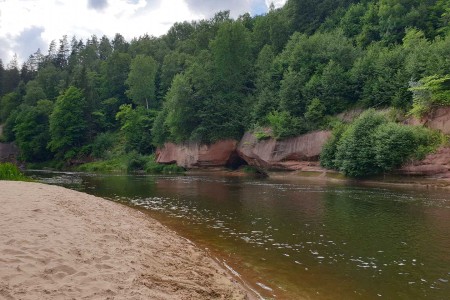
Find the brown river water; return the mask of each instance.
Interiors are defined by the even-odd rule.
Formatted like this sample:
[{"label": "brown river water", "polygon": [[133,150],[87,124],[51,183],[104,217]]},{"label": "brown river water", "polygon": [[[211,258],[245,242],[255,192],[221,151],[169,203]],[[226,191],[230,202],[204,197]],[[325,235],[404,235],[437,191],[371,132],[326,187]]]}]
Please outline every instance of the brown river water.
[{"label": "brown river water", "polygon": [[31,172],[32,176],[43,182],[60,185],[137,207],[200,246],[208,248],[212,254],[224,262],[264,298],[285,299],[450,299],[450,190],[373,185],[369,187],[356,184],[305,179],[292,180],[239,178],[208,175],[176,176],[136,176],[65,173]]}]

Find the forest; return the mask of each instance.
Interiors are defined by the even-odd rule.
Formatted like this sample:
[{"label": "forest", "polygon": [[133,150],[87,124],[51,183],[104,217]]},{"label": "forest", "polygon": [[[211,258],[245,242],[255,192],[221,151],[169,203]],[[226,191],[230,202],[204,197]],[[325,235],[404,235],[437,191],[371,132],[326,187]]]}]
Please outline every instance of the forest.
[{"label": "forest", "polygon": [[[177,143],[192,141],[207,143],[229,138],[240,139],[245,131],[251,130],[265,139],[263,128],[271,128],[273,138],[281,139],[319,129],[334,129],[334,136],[324,149],[322,165],[339,170],[350,176],[365,176],[368,170],[382,171],[398,166],[406,157],[423,154],[441,139],[433,133],[419,129],[409,130],[391,120],[408,115],[420,116],[437,106],[450,105],[450,0],[288,0],[284,7],[270,10],[267,14],[254,16],[247,14],[232,19],[227,11],[218,12],[212,19],[175,23],[165,35],[156,37],[145,34],[128,41],[118,32],[113,38],[92,36],[86,40],[65,36],[51,43],[48,50],[37,49],[21,66],[15,59],[7,63],[0,60],[0,122],[3,126],[2,142],[15,141],[21,152],[21,159],[29,163],[51,163],[60,167],[74,161],[105,160],[126,157],[128,167],[138,166],[160,146],[169,141]],[[363,115],[351,125],[340,124],[335,115],[351,109],[368,109],[374,113]],[[342,157],[346,153],[367,148],[366,157],[377,157],[378,161],[368,163],[367,167],[355,166],[359,157]],[[373,111],[391,108],[389,117]],[[372,137],[362,138],[361,133],[374,132]],[[371,145],[375,135],[380,146]],[[384,146],[389,138],[393,148]],[[401,144],[391,142],[397,138],[402,140]],[[406,147],[410,152],[400,152]]]}]

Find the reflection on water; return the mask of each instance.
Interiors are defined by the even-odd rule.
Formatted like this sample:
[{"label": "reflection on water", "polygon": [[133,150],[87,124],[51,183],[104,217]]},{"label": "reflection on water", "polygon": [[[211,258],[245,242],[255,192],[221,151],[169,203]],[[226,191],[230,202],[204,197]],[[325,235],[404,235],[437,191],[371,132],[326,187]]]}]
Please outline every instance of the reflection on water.
[{"label": "reflection on water", "polygon": [[389,188],[372,188],[307,181],[290,182],[270,179],[262,180],[235,178],[188,176],[171,177],[165,176],[111,176],[72,174],[36,173],[42,181],[62,185],[117,201],[129,203],[151,211],[152,215],[189,238],[218,251],[230,258],[229,263],[240,271],[251,273],[254,286],[265,294],[279,298],[296,299],[302,297],[310,299],[448,299],[450,295],[450,198],[446,191],[436,191]]}]

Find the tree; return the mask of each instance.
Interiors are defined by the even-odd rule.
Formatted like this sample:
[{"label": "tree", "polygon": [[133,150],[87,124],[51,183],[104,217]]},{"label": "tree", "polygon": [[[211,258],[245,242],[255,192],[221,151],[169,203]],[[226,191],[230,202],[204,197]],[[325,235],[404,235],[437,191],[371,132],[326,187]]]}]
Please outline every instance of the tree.
[{"label": "tree", "polygon": [[116,52],[120,52],[125,53],[128,49],[129,45],[121,34],[117,33],[116,33],[113,40],[112,41],[113,51]]},{"label": "tree", "polygon": [[69,44],[67,39],[67,35],[64,35],[59,41],[59,48],[55,58],[55,64],[57,67],[62,69],[66,67],[68,63],[69,51],[70,53]]},{"label": "tree", "polygon": [[180,143],[189,140],[191,134],[200,123],[197,114],[198,108],[193,100],[193,91],[185,75],[180,74],[175,76],[173,83],[165,98],[165,104],[168,113],[165,122],[169,131],[171,140]]},{"label": "tree", "polygon": [[448,105],[450,104],[450,75],[442,76],[435,75],[433,76],[425,77],[409,89],[413,94],[413,107],[410,113],[419,117],[433,108],[437,106]]},{"label": "tree", "polygon": [[26,93],[23,98],[23,102],[28,105],[32,106],[36,105],[37,101],[40,100],[46,99],[46,96],[44,91],[37,80],[32,80],[26,84]]},{"label": "tree", "polygon": [[60,158],[69,159],[74,157],[86,140],[86,136],[87,124],[84,117],[85,113],[84,108],[86,104],[86,100],[83,95],[82,91],[76,87],[70,86],[64,93],[57,98],[54,108],[49,120],[50,128],[50,133],[51,139],[48,145],[49,149],[54,152]]},{"label": "tree", "polygon": [[262,48],[259,54],[255,65],[256,73],[255,85],[256,89],[255,101],[252,110],[252,118],[253,122],[263,125],[267,122],[267,115],[272,111],[276,110],[279,104],[277,94],[279,82],[273,69],[273,65],[275,57],[272,47],[273,46],[267,45]]},{"label": "tree", "polygon": [[3,95],[4,95],[3,90],[4,73],[5,71],[3,64],[3,62],[0,58],[0,100]]},{"label": "tree", "polygon": [[48,100],[39,100],[36,106],[23,106],[16,118],[16,123],[14,130],[17,144],[20,149],[22,159],[29,162],[37,161],[38,162],[48,160],[51,156],[51,152],[48,151],[47,145],[50,141],[49,124],[49,115],[51,114],[53,107],[53,103]]},{"label": "tree", "polygon": [[325,107],[321,101],[317,98],[314,98],[308,105],[305,114],[305,120],[309,123],[314,127],[316,128],[322,125],[325,111]]},{"label": "tree", "polygon": [[18,67],[17,55],[15,55],[8,65],[6,70],[3,73],[3,83],[2,90],[3,94],[6,94],[14,91],[18,86],[21,79],[20,77],[20,73]]},{"label": "tree", "polygon": [[21,102],[20,95],[16,92],[10,92],[12,93],[5,94],[0,100],[0,122],[5,122],[8,118],[12,111],[13,111],[19,106]]},{"label": "tree", "polygon": [[113,51],[113,48],[107,36],[103,35],[100,41],[99,48],[99,56],[100,60],[104,60],[103,61],[109,58]]},{"label": "tree", "polygon": [[180,52],[176,51],[172,51],[165,55],[161,69],[161,76],[160,91],[163,96],[169,89],[176,74],[178,74],[185,70],[187,66],[187,61],[189,57],[187,54]]},{"label": "tree", "polygon": [[142,154],[150,154],[154,149],[152,143],[152,138],[151,131],[156,114],[156,111],[145,109],[142,107],[138,107],[134,110],[129,103],[128,105],[122,105],[117,113],[116,118],[121,123],[121,127],[120,129],[126,139],[125,150],[127,152],[135,151]]},{"label": "tree", "polygon": [[156,74],[158,67],[156,61],[151,57],[146,56],[142,55],[138,55],[132,60],[129,74],[127,79],[125,82],[130,88],[126,91],[126,95],[137,105],[144,105],[148,110],[150,106],[149,101],[151,101],[153,107],[157,106],[154,104],[156,87],[155,86],[155,82]]},{"label": "tree", "polygon": [[102,74],[104,78],[104,82],[105,98],[115,97],[120,100],[122,104],[126,102],[125,95],[126,88],[125,83],[129,73],[130,67],[131,59],[130,55],[126,53],[122,53],[114,51],[112,55],[103,63],[102,70]]}]

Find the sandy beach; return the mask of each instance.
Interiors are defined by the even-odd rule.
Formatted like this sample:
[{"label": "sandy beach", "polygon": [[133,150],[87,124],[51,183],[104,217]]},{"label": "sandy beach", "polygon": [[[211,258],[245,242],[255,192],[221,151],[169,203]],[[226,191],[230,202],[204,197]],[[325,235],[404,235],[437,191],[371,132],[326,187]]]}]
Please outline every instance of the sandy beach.
[{"label": "sandy beach", "polygon": [[239,284],[212,258],[204,251],[141,212],[125,206],[93,196],[60,187],[34,183],[0,181],[0,299],[218,299],[248,299],[253,297]]}]

